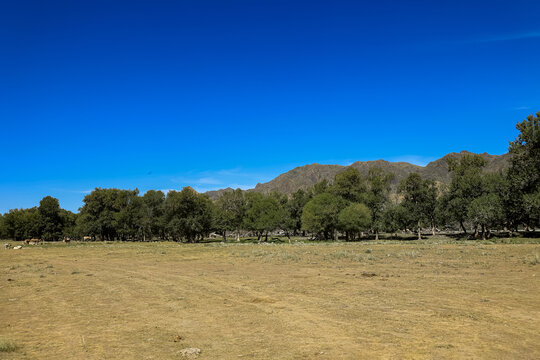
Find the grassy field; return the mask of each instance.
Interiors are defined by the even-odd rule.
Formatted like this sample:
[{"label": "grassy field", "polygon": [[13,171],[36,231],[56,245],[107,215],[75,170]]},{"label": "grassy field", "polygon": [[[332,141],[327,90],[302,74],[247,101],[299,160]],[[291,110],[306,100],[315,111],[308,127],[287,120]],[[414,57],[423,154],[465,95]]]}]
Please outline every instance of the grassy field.
[{"label": "grassy field", "polygon": [[190,347],[201,348],[200,359],[348,359],[371,358],[418,359],[474,358],[499,359],[540,359],[540,244],[517,240],[492,242],[434,240],[427,241],[295,244],[232,244],[180,245],[172,243],[80,243],[27,246],[20,250],[0,250],[0,359],[180,359],[180,350]]}]

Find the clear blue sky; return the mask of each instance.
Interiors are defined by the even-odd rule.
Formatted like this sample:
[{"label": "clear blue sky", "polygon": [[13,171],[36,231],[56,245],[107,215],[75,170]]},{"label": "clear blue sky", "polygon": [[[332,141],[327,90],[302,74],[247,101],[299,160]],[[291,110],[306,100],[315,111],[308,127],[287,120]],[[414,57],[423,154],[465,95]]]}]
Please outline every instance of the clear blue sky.
[{"label": "clear blue sky", "polygon": [[252,187],[296,166],[314,162],[347,164],[357,160],[408,160],[422,165],[449,152],[464,150],[502,154],[515,134],[515,122],[540,109],[540,1],[296,1],[292,0],[162,1],[31,1],[20,0],[0,2],[0,115],[2,152],[0,171],[0,213],[16,207],[34,207],[45,194],[59,198],[62,207],[77,211],[85,194],[96,186],[147,189],[179,189],[188,184],[201,191],[229,186]]}]

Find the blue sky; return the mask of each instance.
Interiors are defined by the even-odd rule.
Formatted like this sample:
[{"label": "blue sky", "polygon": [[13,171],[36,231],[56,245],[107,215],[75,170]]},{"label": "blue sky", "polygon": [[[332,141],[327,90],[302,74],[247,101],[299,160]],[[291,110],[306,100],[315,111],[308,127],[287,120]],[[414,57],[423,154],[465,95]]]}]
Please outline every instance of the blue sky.
[{"label": "blue sky", "polygon": [[201,191],[229,186],[247,188],[268,180],[293,167],[315,162],[345,164],[360,160],[386,159],[424,164],[447,153],[464,150],[502,154],[515,134],[515,122],[540,109],[540,44],[540,1],[296,1],[292,0],[166,1],[16,1],[0,2],[0,115],[2,154],[0,172],[0,213],[12,208],[35,206],[44,195],[56,196],[65,209],[78,210],[86,193],[97,186],[147,189],[179,189],[188,184]]}]

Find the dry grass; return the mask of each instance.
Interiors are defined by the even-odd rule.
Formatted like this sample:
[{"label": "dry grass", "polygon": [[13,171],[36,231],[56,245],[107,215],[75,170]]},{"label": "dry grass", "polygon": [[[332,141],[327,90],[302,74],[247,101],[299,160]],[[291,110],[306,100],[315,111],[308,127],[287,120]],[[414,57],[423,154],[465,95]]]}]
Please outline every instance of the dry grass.
[{"label": "dry grass", "polygon": [[0,352],[0,359],[181,359],[180,350],[189,347],[201,348],[201,359],[255,359],[462,358],[498,358],[527,359],[540,358],[540,287],[537,262],[540,244],[497,244],[466,242],[437,244],[425,241],[405,243],[305,244],[287,245],[179,245],[168,243],[55,244],[0,251],[0,336],[20,346],[13,352]]},{"label": "dry grass", "polygon": [[1,339],[0,340],[0,353],[7,353],[16,351],[18,349],[17,345],[12,342],[11,340]]}]

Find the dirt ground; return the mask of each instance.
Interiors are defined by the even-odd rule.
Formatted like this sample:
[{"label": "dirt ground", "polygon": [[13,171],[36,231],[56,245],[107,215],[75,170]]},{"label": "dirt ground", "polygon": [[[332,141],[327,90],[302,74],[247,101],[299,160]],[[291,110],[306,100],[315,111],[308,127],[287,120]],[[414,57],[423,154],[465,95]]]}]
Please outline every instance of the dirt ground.
[{"label": "dirt ground", "polygon": [[540,359],[540,244],[494,244],[483,242],[441,242],[432,240],[421,242],[350,243],[274,245],[235,244],[181,245],[170,243],[80,243],[27,246],[20,250],[0,250],[0,341],[11,342],[18,347],[14,352],[0,352],[1,359],[182,359],[181,350],[190,347],[201,348],[199,359],[453,359]]}]

